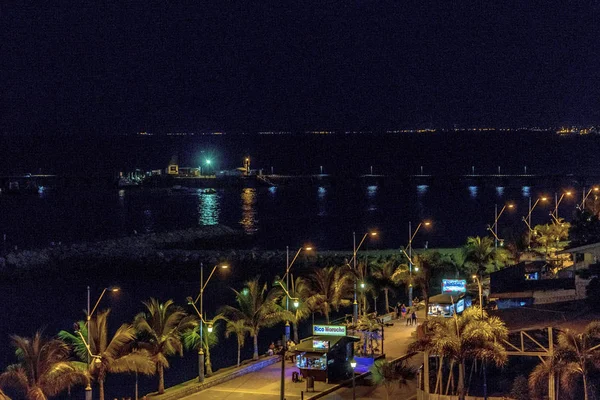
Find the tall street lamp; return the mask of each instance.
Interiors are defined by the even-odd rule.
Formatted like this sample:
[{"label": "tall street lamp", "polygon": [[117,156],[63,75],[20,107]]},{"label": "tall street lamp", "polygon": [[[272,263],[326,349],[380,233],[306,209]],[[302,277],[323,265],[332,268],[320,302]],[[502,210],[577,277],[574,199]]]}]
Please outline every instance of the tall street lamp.
[{"label": "tall street lamp", "polygon": [[[312,247],[308,246],[299,248],[295,255],[290,264],[289,257],[289,246],[286,246],[286,270],[284,276],[286,280],[286,289],[289,289],[289,273],[292,266],[302,251],[311,251]],[[286,341],[290,339],[290,326],[289,321],[286,321],[285,330]],[[289,311],[289,301],[290,297],[289,294],[286,298],[286,311]]]},{"label": "tall street lamp", "polygon": [[[285,356],[287,348],[287,342],[289,339],[289,335],[283,337],[283,344],[281,352],[281,370],[280,393],[280,400],[284,400],[285,384]],[[300,298],[292,297],[290,294],[280,281],[275,281],[274,284],[279,285],[284,292],[286,296],[286,305],[289,299],[293,300],[294,307],[298,308],[300,304]],[[286,323],[286,333],[289,334],[289,320]]]},{"label": "tall street lamp", "polygon": [[[373,231],[374,232],[368,232],[364,234],[358,246],[356,246],[356,234],[357,233],[353,232],[353,256],[351,260],[355,274],[357,270],[357,253],[360,248],[368,235],[375,237],[378,233]],[[353,324],[356,325],[358,321],[358,313],[357,290],[357,281],[358,280],[354,279],[353,312]]]},{"label": "tall street lamp", "polygon": [[553,220],[557,223],[559,223],[558,209],[560,204],[565,196],[569,196],[569,198],[572,194],[572,192],[570,191],[566,191],[561,194],[560,198],[558,198],[558,195],[555,191],[555,206],[554,210],[550,214]]},{"label": "tall street lamp", "polygon": [[352,380],[353,400],[357,399],[356,398],[355,381],[355,369],[357,365],[356,361],[353,357],[350,362],[350,365],[352,369]]},{"label": "tall street lamp", "polygon": [[[204,282],[203,275],[203,263],[200,263],[200,293],[194,301],[191,297],[188,297],[188,300],[194,308],[198,314],[200,319],[200,344],[198,352],[199,373],[198,380],[199,382],[203,382],[205,377],[204,374],[204,367],[203,334],[203,323],[205,323],[203,312],[203,294],[206,287],[208,283],[212,277],[217,268],[228,269],[228,265],[220,265],[218,264],[214,266],[206,282]],[[212,330],[212,325],[208,323],[208,331],[211,332]],[[199,301],[200,309],[198,310],[195,305]]]},{"label": "tall street lamp", "polygon": [[[512,209],[514,208],[514,204],[510,203],[506,203],[503,207],[499,213],[498,212],[498,207],[496,203],[495,206],[495,217],[493,225],[491,226],[489,226],[489,224],[487,229],[491,232],[494,237],[494,246],[496,252],[497,250],[499,240],[502,244],[502,239],[499,239],[498,232],[498,221],[501,216],[506,209],[507,208]],[[496,264],[497,264],[497,260],[494,260]]]},{"label": "tall street lamp", "polygon": [[[483,305],[482,294],[482,283],[480,277],[475,274],[472,276],[478,285],[479,298],[481,313],[481,318],[483,321],[484,317]],[[484,394],[484,399],[487,400],[487,380],[486,363],[484,360],[483,364],[483,368],[484,382],[483,386]]]},{"label": "tall street lamp", "polygon": [[594,187],[590,188],[588,192],[586,194],[585,190],[585,186],[583,189],[582,196],[582,201],[579,207],[581,211],[585,209],[585,204],[587,200],[587,199],[592,192],[592,191],[597,192],[600,190],[600,188],[598,187]]},{"label": "tall street lamp", "polygon": [[426,221],[420,222],[414,232],[412,230],[412,224],[409,220],[409,225],[408,236],[409,240],[407,245],[409,262],[409,274],[410,278],[409,291],[409,307],[412,307],[413,303],[413,296],[412,273],[413,267],[412,250],[412,243],[416,235],[419,230],[423,225],[430,226],[432,222]]},{"label": "tall street lamp", "polygon": [[[86,319],[87,331],[87,338],[88,358],[87,362],[89,371],[91,367],[91,359],[96,357],[91,353],[91,341],[90,343],[91,334],[90,336],[91,326],[90,322],[93,314],[97,308],[101,300],[107,291],[114,292],[118,292],[120,289],[114,286],[104,288],[94,306],[90,311],[91,299],[91,295],[90,286],[87,286],[87,315]],[[89,379],[87,385],[85,389],[85,400],[92,400],[92,393],[91,382]]]},{"label": "tall street lamp", "polygon": [[533,211],[540,201],[544,202],[548,200],[547,197],[542,197],[538,198],[532,206],[531,199],[531,195],[529,198],[529,210],[528,215],[522,218],[528,228],[528,247],[530,250],[531,246],[531,238],[533,230],[531,226],[531,216]]}]

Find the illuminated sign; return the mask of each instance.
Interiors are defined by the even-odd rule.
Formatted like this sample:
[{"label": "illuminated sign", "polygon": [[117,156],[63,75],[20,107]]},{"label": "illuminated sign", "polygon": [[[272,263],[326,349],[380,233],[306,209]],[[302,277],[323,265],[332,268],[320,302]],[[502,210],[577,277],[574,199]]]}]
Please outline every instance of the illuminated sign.
[{"label": "illuminated sign", "polygon": [[326,325],[313,325],[313,335],[319,335],[342,336],[346,336],[346,326]]},{"label": "illuminated sign", "polygon": [[465,303],[464,299],[460,299],[456,305],[456,312],[458,313],[462,313],[464,311],[465,307]]},{"label": "illuminated sign", "polygon": [[329,341],[321,340],[313,340],[313,349],[329,349]]},{"label": "illuminated sign", "polygon": [[446,294],[455,293],[465,293],[466,291],[466,280],[459,280],[443,279],[442,284],[442,293]]}]

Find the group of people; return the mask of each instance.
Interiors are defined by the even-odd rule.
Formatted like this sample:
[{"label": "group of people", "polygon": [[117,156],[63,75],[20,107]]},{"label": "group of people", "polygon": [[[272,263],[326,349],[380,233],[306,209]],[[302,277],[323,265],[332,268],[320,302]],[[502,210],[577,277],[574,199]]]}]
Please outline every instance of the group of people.
[{"label": "group of people", "polygon": [[[276,345],[275,342],[271,342],[268,349],[267,354],[267,355],[271,356],[275,354],[280,354],[282,350],[282,345],[281,341],[278,341]],[[291,351],[296,345],[296,344],[293,340],[289,339],[286,343],[286,347],[287,351]]]},{"label": "group of people", "polygon": [[[417,319],[416,308],[408,308],[403,304],[398,303],[396,307],[396,314],[398,319],[403,318],[401,319],[406,319],[406,325],[417,325]],[[413,303],[417,300],[415,299]]]}]

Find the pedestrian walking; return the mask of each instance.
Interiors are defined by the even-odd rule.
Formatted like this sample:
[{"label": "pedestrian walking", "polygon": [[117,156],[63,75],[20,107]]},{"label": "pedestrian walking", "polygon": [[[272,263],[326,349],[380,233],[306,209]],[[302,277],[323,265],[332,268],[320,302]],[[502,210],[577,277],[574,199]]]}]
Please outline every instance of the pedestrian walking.
[{"label": "pedestrian walking", "polygon": [[412,322],[411,317],[409,313],[409,309],[408,309],[405,315],[406,319],[406,326],[410,325]]},{"label": "pedestrian walking", "polygon": [[400,310],[402,318],[405,318],[406,316],[407,310],[405,304],[402,304],[400,308]]},{"label": "pedestrian walking", "polygon": [[413,311],[411,315],[411,325],[417,325],[417,316],[415,311]]}]

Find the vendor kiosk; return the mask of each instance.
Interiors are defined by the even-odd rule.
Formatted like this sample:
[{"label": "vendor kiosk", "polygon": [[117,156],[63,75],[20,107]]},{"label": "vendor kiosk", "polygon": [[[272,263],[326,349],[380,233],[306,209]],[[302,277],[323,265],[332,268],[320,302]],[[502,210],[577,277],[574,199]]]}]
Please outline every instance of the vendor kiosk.
[{"label": "vendor kiosk", "polygon": [[296,364],[303,378],[312,377],[315,381],[332,382],[341,381],[349,378],[353,375],[349,364],[354,356],[354,342],[358,342],[359,338],[346,335],[346,326],[324,325],[313,325],[313,336],[303,340],[299,344],[295,346],[294,351],[296,355]]}]

